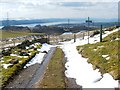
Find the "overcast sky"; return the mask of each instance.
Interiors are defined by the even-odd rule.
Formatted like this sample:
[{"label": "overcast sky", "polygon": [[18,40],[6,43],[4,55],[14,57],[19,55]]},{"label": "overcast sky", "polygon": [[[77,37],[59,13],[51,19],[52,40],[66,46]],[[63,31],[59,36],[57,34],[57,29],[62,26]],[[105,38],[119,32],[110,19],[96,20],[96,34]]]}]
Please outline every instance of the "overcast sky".
[{"label": "overcast sky", "polygon": [[117,18],[118,16],[118,2],[119,0],[85,0],[0,0],[0,19],[6,19],[7,15],[7,13],[8,11],[9,19],[35,19],[52,18],[85,18],[89,16],[89,17],[96,18]]}]

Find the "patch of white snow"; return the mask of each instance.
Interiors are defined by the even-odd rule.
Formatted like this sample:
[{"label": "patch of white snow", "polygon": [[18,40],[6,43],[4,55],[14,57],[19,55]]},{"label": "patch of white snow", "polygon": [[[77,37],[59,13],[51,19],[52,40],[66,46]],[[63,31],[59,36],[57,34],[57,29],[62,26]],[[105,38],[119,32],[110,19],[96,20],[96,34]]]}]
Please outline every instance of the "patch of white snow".
[{"label": "patch of white snow", "polygon": [[2,64],[3,68],[7,69],[8,67],[9,66],[13,64]]},{"label": "patch of white snow", "polygon": [[30,61],[26,64],[27,65],[23,67],[25,68],[34,64],[38,63],[42,64],[41,63],[43,60],[43,58],[46,53],[42,53],[40,52],[47,51],[48,52],[49,51],[52,46],[53,48],[53,46],[45,43],[44,45],[43,43],[41,49],[38,49],[39,53],[35,55],[35,57],[30,60],[32,61]]}]

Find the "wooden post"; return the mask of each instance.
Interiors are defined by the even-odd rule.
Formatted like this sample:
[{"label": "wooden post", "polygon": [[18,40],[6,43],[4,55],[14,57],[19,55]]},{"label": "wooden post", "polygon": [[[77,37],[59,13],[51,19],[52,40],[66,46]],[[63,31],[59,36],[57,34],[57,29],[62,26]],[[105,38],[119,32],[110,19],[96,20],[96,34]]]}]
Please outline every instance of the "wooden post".
[{"label": "wooden post", "polygon": [[102,26],[101,24],[100,35],[100,42],[102,42]]},{"label": "wooden post", "polygon": [[83,33],[83,40],[84,38],[84,31]]},{"label": "wooden post", "polygon": [[74,42],[76,42],[76,34],[74,34]]},{"label": "wooden post", "polygon": [[50,41],[50,35],[48,35],[47,38],[47,42],[49,45]]},{"label": "wooden post", "polygon": [[15,48],[15,40],[13,40],[14,46]]}]

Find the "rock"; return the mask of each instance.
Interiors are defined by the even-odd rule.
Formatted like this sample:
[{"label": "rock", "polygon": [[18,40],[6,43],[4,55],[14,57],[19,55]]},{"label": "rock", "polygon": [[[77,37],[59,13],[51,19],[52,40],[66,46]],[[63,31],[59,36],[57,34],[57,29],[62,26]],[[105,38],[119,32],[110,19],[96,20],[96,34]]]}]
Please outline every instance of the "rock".
[{"label": "rock", "polygon": [[19,62],[18,59],[13,59],[8,62],[12,64],[17,64]]},{"label": "rock", "polygon": [[12,64],[7,67],[10,68],[14,65]]},{"label": "rock", "polygon": [[21,52],[20,55],[21,56],[29,56],[29,54],[25,52]]},{"label": "rock", "polygon": [[34,50],[37,50],[37,48],[34,48]]},{"label": "rock", "polygon": [[47,51],[43,51],[42,53],[47,53],[45,54],[49,53]]},{"label": "rock", "polygon": [[83,48],[80,48],[78,52],[81,53],[83,50]]}]

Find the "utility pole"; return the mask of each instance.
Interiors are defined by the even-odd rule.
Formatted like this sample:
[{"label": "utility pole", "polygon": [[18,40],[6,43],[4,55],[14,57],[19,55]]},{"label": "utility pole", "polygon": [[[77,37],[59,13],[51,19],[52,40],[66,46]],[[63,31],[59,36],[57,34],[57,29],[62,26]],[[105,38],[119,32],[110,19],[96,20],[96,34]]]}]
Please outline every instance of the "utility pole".
[{"label": "utility pole", "polygon": [[74,32],[74,42],[76,42],[76,34]]},{"label": "utility pole", "polygon": [[102,42],[102,31],[103,33],[102,29],[102,25],[101,24],[100,35],[100,42]]},{"label": "utility pole", "polygon": [[9,26],[9,15],[7,11],[7,19],[6,23],[7,25],[5,26]]},{"label": "utility pole", "polygon": [[47,35],[47,42],[49,45],[50,41],[50,35]]},{"label": "utility pole", "polygon": [[89,16],[87,21],[86,19],[86,23],[88,24],[88,45],[89,43],[89,27],[91,22],[92,24],[92,20],[90,20]]},{"label": "utility pole", "polygon": [[68,32],[69,30],[70,19],[68,19],[68,23],[67,30]]},{"label": "utility pole", "polygon": [[84,38],[84,31],[83,33],[83,40]]}]

